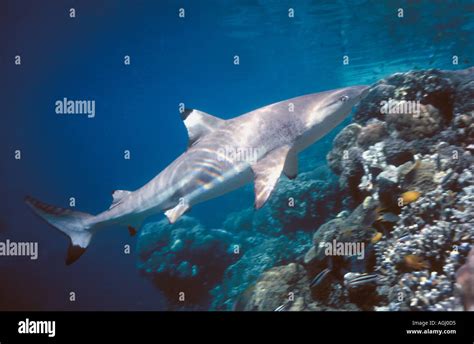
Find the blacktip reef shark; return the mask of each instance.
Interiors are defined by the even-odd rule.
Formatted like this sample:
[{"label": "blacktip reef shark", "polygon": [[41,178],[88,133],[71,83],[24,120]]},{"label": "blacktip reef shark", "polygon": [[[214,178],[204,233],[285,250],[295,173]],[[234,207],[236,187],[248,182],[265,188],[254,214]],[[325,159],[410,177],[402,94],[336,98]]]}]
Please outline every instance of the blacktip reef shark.
[{"label": "blacktip reef shark", "polygon": [[[355,86],[301,96],[269,105],[228,120],[224,120],[197,110],[186,110],[181,114],[189,136],[189,142],[187,150],[160,173],[142,187],[134,191],[117,190],[113,192],[113,202],[109,209],[96,215],[52,206],[28,196],[24,199],[37,215],[71,239],[66,259],[68,265],[77,260],[84,252],[96,232],[103,227],[118,224],[127,226],[132,234],[138,229],[146,218],[154,214],[164,211],[170,223],[174,223],[195,204],[214,198],[254,181],[255,201],[255,209],[261,208],[269,198],[283,172],[290,180],[297,176],[298,169],[297,154],[331,131],[347,117],[354,105],[368,93],[368,86]],[[229,152],[241,152],[249,148],[252,154],[229,154]]]}]

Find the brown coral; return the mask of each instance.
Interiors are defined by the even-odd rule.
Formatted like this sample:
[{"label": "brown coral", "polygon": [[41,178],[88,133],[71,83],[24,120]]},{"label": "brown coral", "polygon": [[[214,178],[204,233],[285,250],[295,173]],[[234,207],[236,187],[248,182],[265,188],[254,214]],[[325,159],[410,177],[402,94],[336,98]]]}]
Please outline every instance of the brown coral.
[{"label": "brown coral", "polygon": [[[443,118],[439,110],[430,104],[425,105],[420,103],[418,113],[400,113],[394,112],[386,114],[386,120],[389,130],[396,130],[398,133],[400,138],[410,141],[414,139],[418,139],[430,137],[439,132],[442,127]],[[403,101],[399,101],[401,104]]]}]

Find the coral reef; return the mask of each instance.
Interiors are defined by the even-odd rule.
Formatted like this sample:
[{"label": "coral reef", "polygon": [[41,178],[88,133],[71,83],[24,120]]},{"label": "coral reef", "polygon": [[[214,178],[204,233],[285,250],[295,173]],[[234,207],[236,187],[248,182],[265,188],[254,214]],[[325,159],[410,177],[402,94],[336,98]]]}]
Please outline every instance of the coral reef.
[{"label": "coral reef", "polygon": [[220,230],[207,229],[189,217],[171,226],[161,222],[146,226],[139,238],[140,269],[154,280],[158,287],[174,297],[177,285],[190,287],[197,301],[211,296],[210,309],[285,311],[308,310],[452,310],[473,309],[474,189],[474,67],[463,71],[428,70],[394,74],[374,84],[355,112],[352,122],[338,133],[327,156],[327,163],[332,172],[321,166],[301,174],[293,182],[282,178],[267,205],[257,212],[250,208],[229,215]]},{"label": "coral reef", "polygon": [[[308,287],[309,282],[304,266],[294,263],[275,267],[268,270],[261,274],[256,283],[239,295],[234,304],[233,310],[240,311],[333,311],[339,309],[321,304],[314,300]],[[356,310],[355,306],[348,304],[343,307],[348,310]]]},{"label": "coral reef", "polygon": [[[282,288],[269,282],[275,275],[274,269],[262,274],[259,281],[265,288],[265,293],[254,289],[242,309],[269,309],[281,303],[281,295],[295,287],[300,295],[312,295],[299,310],[328,307],[344,310],[460,310],[472,307],[472,255],[466,258],[474,243],[474,173],[474,134],[474,87],[474,68],[458,72],[431,70],[395,74],[373,85],[368,95],[360,104],[354,116],[354,120],[337,135],[327,156],[328,165],[339,178],[340,191],[350,198],[343,203],[347,209],[318,227],[313,236],[313,245],[306,253],[302,263],[307,275],[309,284],[306,291],[302,290],[301,277],[293,283],[285,282]],[[329,256],[321,244],[326,242],[355,243],[364,244],[365,253],[363,262],[350,256]],[[272,295],[280,301],[273,303],[266,299]]]},{"label": "coral reef", "polygon": [[[378,242],[375,246],[377,257],[376,269],[379,274],[381,284],[377,292],[387,300],[387,310],[460,310],[460,300],[455,295],[455,275],[473,242],[474,234],[474,202],[474,186],[465,186],[459,193],[449,192],[440,187],[425,194],[416,201],[402,208],[400,219],[393,228],[388,239]],[[472,178],[469,183],[473,184]]]},{"label": "coral reef", "polygon": [[267,311],[276,311],[317,310],[318,308],[316,304],[312,299],[307,286],[309,282],[304,269],[300,264],[291,263],[288,265],[274,267],[262,273],[257,282],[249,287],[246,291],[239,295],[234,305],[234,310],[241,310],[250,311],[254,310]]},{"label": "coral reef", "polygon": [[268,203],[260,210],[256,212],[252,207],[229,215],[224,223],[224,229],[230,232],[238,233],[241,238],[242,246],[241,254],[238,261],[227,268],[222,282],[212,290],[213,301],[210,309],[223,310],[230,310],[235,308],[236,299],[242,293],[250,288],[264,271],[275,266],[303,260],[303,256],[310,246],[311,240],[311,231],[319,224],[323,223],[328,214],[335,214],[336,209],[340,207],[340,193],[333,175],[329,174],[327,168],[317,168],[311,172],[301,173],[296,180],[289,181],[282,177],[277,188]]},{"label": "coral reef", "polygon": [[137,251],[139,255],[138,267],[140,272],[152,280],[155,285],[166,295],[171,304],[179,304],[179,292],[184,292],[186,300],[190,303],[199,304],[208,297],[208,292],[222,277],[226,268],[237,259],[232,247],[239,244],[239,238],[221,229],[206,229],[196,220],[188,216],[184,217],[172,225],[166,220],[148,224],[141,230],[137,240]]},{"label": "coral reef", "polygon": [[193,304],[201,308],[210,303],[211,309],[231,310],[234,306],[236,298],[253,284],[264,271],[275,266],[302,259],[310,244],[313,226],[324,221],[328,214],[333,214],[341,206],[336,179],[327,168],[323,167],[299,175],[297,180],[291,181],[282,178],[270,201],[259,212],[250,207],[228,215],[221,229],[208,229],[192,217],[186,216],[171,226],[166,220],[148,224],[141,230],[137,243],[139,258],[138,267],[142,274],[153,281],[157,288],[165,293],[173,309],[181,309],[178,300],[178,292],[185,292],[187,304]]},{"label": "coral reef", "polygon": [[213,289],[211,293],[214,297],[211,308],[217,310],[230,310],[235,308],[236,298],[243,292],[253,285],[255,282],[264,271],[278,265],[286,264],[290,262],[300,260],[305,251],[309,248],[309,234],[300,231],[289,236],[283,235],[276,237],[265,235],[253,234],[250,244],[247,240],[247,245],[242,247],[241,256],[239,260],[234,264],[230,265],[225,272],[222,282]]}]

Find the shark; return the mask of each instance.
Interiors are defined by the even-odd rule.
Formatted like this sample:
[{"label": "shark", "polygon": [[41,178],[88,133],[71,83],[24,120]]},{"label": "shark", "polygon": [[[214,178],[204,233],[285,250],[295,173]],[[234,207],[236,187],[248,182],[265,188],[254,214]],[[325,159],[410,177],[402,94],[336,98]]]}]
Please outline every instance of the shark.
[{"label": "shark", "polygon": [[115,190],[112,194],[112,203],[108,209],[96,215],[50,205],[29,196],[25,198],[26,204],[41,218],[67,236],[70,240],[65,262],[69,266],[84,253],[92,238],[100,229],[117,224],[127,226],[131,235],[135,234],[147,218],[163,211],[170,223],[174,223],[194,205],[222,195],[254,181],[255,209],[261,208],[269,198],[276,186],[281,175],[294,179],[298,173],[298,154],[331,131],[351,113],[352,109],[369,91],[369,86],[352,86],[333,90],[305,95],[271,104],[233,118],[225,120],[195,109],[185,109],[180,113],[189,137],[188,146],[184,153],[146,184],[135,191]]}]

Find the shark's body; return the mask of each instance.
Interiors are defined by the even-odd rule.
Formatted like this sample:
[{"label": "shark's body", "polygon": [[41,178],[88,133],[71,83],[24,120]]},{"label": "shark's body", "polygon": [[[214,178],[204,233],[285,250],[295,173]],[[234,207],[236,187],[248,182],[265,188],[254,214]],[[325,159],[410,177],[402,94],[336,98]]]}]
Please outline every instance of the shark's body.
[{"label": "shark's body", "polygon": [[128,191],[118,190],[113,193],[113,203],[109,209],[95,216],[71,210],[54,207],[28,197],[26,201],[38,215],[70,237],[71,242],[66,263],[72,263],[82,254],[96,231],[105,226],[115,224],[123,224],[134,230],[149,216],[164,211],[170,222],[174,222],[193,205],[229,192],[254,180],[255,184],[255,208],[260,208],[266,202],[282,173],[293,179],[297,174],[297,154],[333,129],[350,113],[351,109],[367,92],[367,86],[356,86],[336,90],[302,96],[270,105],[229,120],[223,120],[196,110],[185,110],[182,115],[189,135],[189,148],[164,170],[144,186],[132,192]]}]

